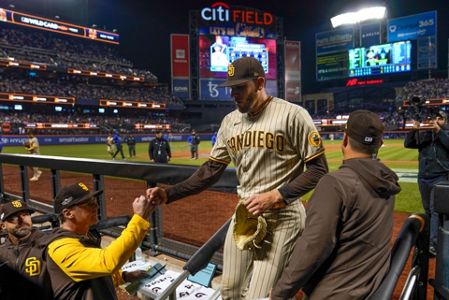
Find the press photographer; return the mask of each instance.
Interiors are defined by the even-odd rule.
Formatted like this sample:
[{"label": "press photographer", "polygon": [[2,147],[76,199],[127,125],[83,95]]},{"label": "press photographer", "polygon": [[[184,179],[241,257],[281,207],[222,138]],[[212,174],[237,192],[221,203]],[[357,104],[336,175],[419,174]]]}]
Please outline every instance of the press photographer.
[{"label": "press photographer", "polygon": [[[438,227],[438,215],[433,211],[432,190],[434,185],[441,181],[448,180],[449,170],[449,128],[447,114],[443,111],[435,111],[424,109],[424,106],[416,105],[414,107],[415,117],[412,130],[407,133],[404,143],[405,148],[419,149],[419,163],[418,182],[423,206],[430,220],[430,238],[429,253],[436,256],[436,250]],[[422,127],[423,122],[427,125]]]}]

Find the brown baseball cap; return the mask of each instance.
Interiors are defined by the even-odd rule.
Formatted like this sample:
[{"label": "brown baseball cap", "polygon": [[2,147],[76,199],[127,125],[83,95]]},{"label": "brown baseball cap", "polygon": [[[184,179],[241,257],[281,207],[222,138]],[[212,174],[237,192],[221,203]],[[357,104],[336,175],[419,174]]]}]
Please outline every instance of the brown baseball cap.
[{"label": "brown baseball cap", "polygon": [[379,145],[382,140],[383,133],[384,129],[384,125],[377,114],[367,110],[357,110],[350,113],[349,118],[346,124],[346,134],[353,139],[358,142],[367,145]]},{"label": "brown baseball cap", "polygon": [[84,183],[80,182],[75,184],[64,187],[57,195],[54,201],[54,205],[55,213],[61,213],[63,209],[85,202],[89,201],[93,197],[97,196],[104,191],[101,190],[93,192],[89,192],[88,187]]},{"label": "brown baseball cap", "polygon": [[243,84],[244,83],[259,77],[265,77],[265,73],[262,65],[256,58],[252,57],[243,57],[234,61],[228,65],[228,69],[227,73],[228,75],[227,80],[223,83],[218,86],[222,87],[230,87]]},{"label": "brown baseball cap", "polygon": [[19,212],[26,211],[27,211],[31,213],[35,211],[29,207],[26,202],[19,200],[13,200],[13,201],[2,204],[2,206],[0,210],[0,221],[4,221],[9,217]]}]

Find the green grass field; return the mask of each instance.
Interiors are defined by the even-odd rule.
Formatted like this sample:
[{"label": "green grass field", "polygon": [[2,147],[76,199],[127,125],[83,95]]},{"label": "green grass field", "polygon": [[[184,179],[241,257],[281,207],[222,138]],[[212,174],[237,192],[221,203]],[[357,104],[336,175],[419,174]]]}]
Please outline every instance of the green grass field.
[{"label": "green grass field", "polygon": [[[411,149],[405,149],[403,146],[403,140],[386,140],[384,147],[380,149],[379,157],[386,165],[395,170],[406,171],[417,171],[418,167],[418,151]],[[47,155],[88,158],[97,159],[110,159],[110,155],[106,151],[106,146],[102,144],[91,144],[87,145],[77,145],[41,146],[41,155]],[[401,182],[402,191],[398,196],[396,200],[396,211],[407,212],[423,212],[418,187],[416,182]],[[171,146],[173,157],[170,163],[174,164],[193,165],[199,165],[206,161],[211,147],[209,142],[203,141],[200,145],[200,159],[196,160],[190,160],[189,148],[187,142],[172,142]],[[342,156],[340,148],[341,141],[325,141],[326,155],[329,165],[331,171],[338,168],[342,160]],[[136,149],[137,157],[132,159],[132,161],[148,162],[148,143],[138,143]],[[23,147],[4,147],[3,153],[27,153]],[[125,156],[128,157],[127,152],[127,147],[125,144],[124,149]],[[310,192],[305,198],[310,197]]]}]

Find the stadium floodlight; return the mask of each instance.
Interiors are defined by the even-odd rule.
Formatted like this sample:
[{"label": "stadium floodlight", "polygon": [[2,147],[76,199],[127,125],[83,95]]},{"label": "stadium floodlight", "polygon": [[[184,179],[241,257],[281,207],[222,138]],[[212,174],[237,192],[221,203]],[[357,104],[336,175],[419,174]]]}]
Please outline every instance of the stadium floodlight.
[{"label": "stadium floodlight", "polygon": [[354,24],[362,22],[369,20],[379,19],[383,19],[385,17],[386,7],[382,6],[378,6],[374,7],[364,8],[356,12],[350,12],[341,14],[331,18],[331,22],[334,29],[335,28],[344,25]]}]

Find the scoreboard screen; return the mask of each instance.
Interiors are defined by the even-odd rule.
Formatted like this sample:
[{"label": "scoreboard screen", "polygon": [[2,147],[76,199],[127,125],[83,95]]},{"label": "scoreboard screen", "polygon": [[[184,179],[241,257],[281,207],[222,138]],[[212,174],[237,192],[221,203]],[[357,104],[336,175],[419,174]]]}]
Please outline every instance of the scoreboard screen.
[{"label": "scoreboard screen", "polygon": [[239,58],[248,56],[257,58],[261,63],[264,69],[267,79],[276,79],[276,40],[249,37],[229,36],[207,35],[200,35],[199,40],[200,58],[199,56],[200,69],[200,77],[207,78],[225,78],[227,70],[228,64]]},{"label": "scoreboard screen", "polygon": [[374,75],[378,75],[411,71],[411,45],[410,41],[403,41],[399,42],[371,46],[367,48],[357,48],[349,50],[349,77],[353,77]]}]

